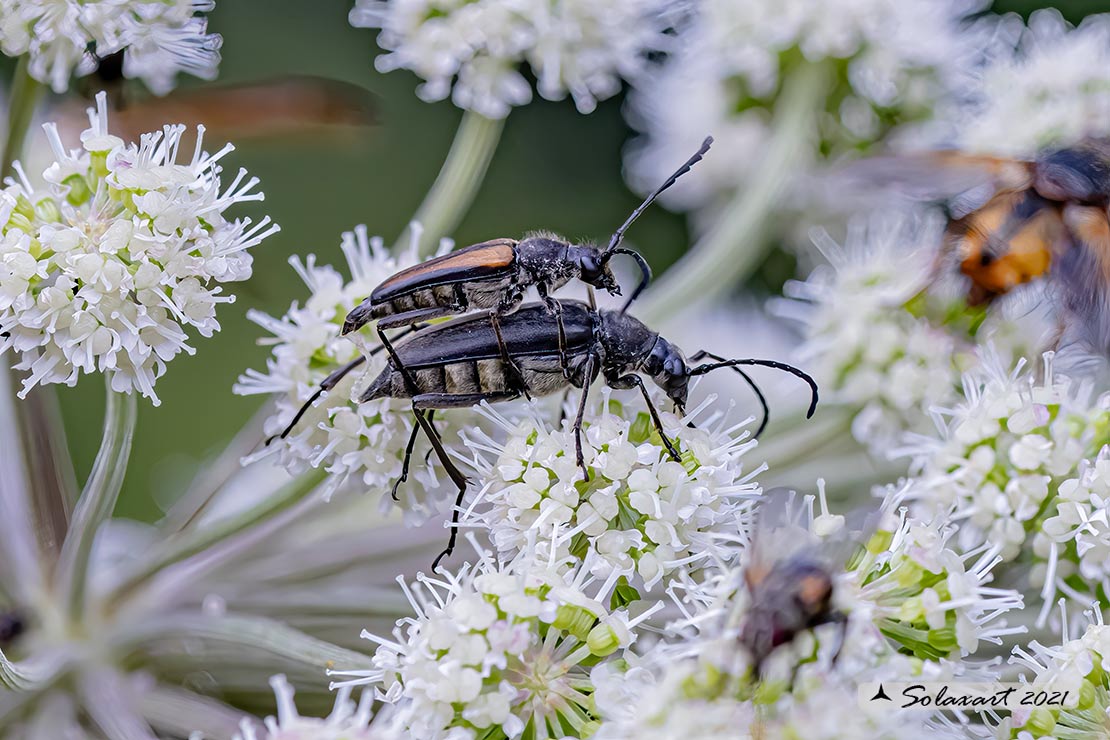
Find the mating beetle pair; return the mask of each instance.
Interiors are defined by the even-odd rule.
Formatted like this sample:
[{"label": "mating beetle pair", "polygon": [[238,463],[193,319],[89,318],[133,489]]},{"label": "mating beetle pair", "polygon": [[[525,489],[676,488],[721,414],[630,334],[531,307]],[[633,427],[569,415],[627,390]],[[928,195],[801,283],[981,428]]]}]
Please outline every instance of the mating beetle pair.
[{"label": "mating beetle pair", "polygon": [[[541,397],[570,387],[583,389],[574,424],[576,461],[588,481],[581,441],[583,419],[588,391],[600,375],[612,389],[639,388],[665,447],[677,461],[681,457],[668,437],[640,374],[646,375],[668,394],[680,414],[687,401],[689,379],[720,368],[757,365],[780,369],[804,379],[812,389],[808,417],[814,412],[818,398],[817,385],[807,374],[791,366],[771,360],[720,358],[702,350],[691,358],[694,362],[709,357],[718,361],[690,367],[679,348],[624,311],[599,311],[577,301],[563,302],[560,322],[550,315],[543,303],[527,304],[502,320],[496,332],[483,314],[466,316],[420,330],[397,345],[385,344],[391,360],[360,396],[360,401],[388,398],[410,398],[417,423],[407,445],[401,480],[405,479],[418,430],[427,435],[436,454],[459,491],[451,523],[456,525],[466,487],[466,477],[453,465],[431,422],[435,410],[473,406],[480,403],[512,400],[527,394]],[[453,551],[458,529],[453,525],[448,546],[432,565]],[[512,371],[501,357],[506,351],[516,365]]]},{"label": "mating beetle pair", "polygon": [[[501,239],[475,245],[404,270],[389,278],[347,316],[342,332],[349,333],[376,319],[382,346],[389,354],[389,363],[360,396],[360,402],[386,397],[411,399],[416,422],[406,448],[399,484],[406,479],[417,436],[422,430],[458,490],[449,543],[433,564],[452,552],[456,539],[458,517],[468,481],[449,458],[433,423],[434,411],[549,394],[572,387],[583,389],[574,424],[576,461],[588,481],[580,439],[587,392],[600,375],[611,388],[640,390],[667,451],[678,461],[680,454],[668,438],[640,374],[647,375],[668,394],[681,414],[687,399],[689,379],[719,368],[732,367],[753,388],[764,411],[760,432],[767,422],[767,404],[756,385],[738,366],[764,365],[789,372],[807,381],[813,394],[807,417],[817,404],[817,386],[809,376],[790,365],[768,360],[722,358],[704,351],[692,356],[693,362],[709,357],[717,362],[691,367],[677,347],[625,312],[650,280],[650,268],[639,254],[620,247],[625,231],[656,198],[701,159],[713,141],[708,137],[699,150],[645,200],[615,233],[606,249],[568,244],[550,236],[532,236],[520,241]],[[574,278],[619,296],[621,290],[607,264],[615,254],[631,254],[641,267],[642,281],[619,311],[601,310],[576,301],[560,302],[549,294]],[[366,360],[360,357],[329,375],[281,435],[286,436],[317,397]],[[464,316],[433,327],[419,323],[473,309],[489,312]],[[411,335],[395,346],[384,330],[404,326]],[[535,284],[542,302],[520,306],[525,290]]]}]

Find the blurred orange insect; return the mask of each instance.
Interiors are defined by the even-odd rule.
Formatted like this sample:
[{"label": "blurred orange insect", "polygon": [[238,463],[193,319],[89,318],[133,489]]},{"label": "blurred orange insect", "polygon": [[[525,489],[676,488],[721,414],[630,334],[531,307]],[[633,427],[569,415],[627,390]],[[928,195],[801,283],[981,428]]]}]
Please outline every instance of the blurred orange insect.
[{"label": "blurred orange insect", "polygon": [[160,130],[165,123],[185,124],[190,130],[204,124],[207,136],[219,141],[259,138],[277,138],[296,135],[351,133],[362,136],[366,128],[377,124],[377,103],[373,94],[356,85],[336,80],[307,76],[296,76],[244,84],[212,84],[176,90],[168,96],[158,97],[141,93],[141,86],[124,78],[122,52],[98,59],[96,71],[80,80],[81,98],[61,101],[58,114],[60,128],[73,127],[73,135],[84,128],[87,103],[101,90],[107,91],[113,110],[111,124],[112,132],[127,141],[137,141],[143,133]]},{"label": "blurred orange insect", "polygon": [[1101,352],[1110,351],[1110,221],[1107,210],[1110,199],[1110,139],[1089,138],[1071,147],[1046,150],[1030,160],[965,155],[955,152],[875,158],[851,166],[853,179],[865,176],[871,183],[894,184],[914,198],[942,201],[949,215],[941,259],[954,255],[961,271],[971,282],[967,297],[970,305],[984,304],[1006,294],[1018,286],[1045,277],[1050,283],[1049,295],[1062,311],[1062,316]]}]

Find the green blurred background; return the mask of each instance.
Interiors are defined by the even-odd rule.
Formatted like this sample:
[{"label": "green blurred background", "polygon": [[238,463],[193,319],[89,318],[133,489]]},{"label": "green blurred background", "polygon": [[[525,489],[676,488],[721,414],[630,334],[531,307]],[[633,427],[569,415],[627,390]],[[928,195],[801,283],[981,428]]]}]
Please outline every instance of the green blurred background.
[{"label": "green blurred background", "polygon": [[[213,338],[196,340],[197,355],[177,357],[157,386],[161,407],[141,399],[138,433],[117,514],[147,520],[158,518],[159,505],[180,493],[206,457],[221,449],[264,400],[231,395],[231,386],[246,367],[263,368],[268,351],[255,343],[264,332],[245,318],[247,308],[258,308],[279,317],[293,300],[303,300],[307,290],[286,262],[291,255],[315,253],[320,261],[346,269],[338,247],[340,233],[362,222],[390,242],[400,233],[432,183],[450,145],[461,113],[448,103],[427,105],[414,96],[416,77],[402,71],[383,75],[373,69],[376,30],[352,28],[347,22],[348,0],[220,0],[210,18],[210,30],[225,36],[219,83],[242,83],[293,74],[314,75],[346,81],[368,89],[378,98],[379,124],[360,139],[348,136],[242,143],[223,163],[230,172],[241,166],[260,178],[267,201],[228,214],[270,215],[283,229],[255,250],[254,278],[231,288],[239,300],[218,313],[224,329]],[[454,235],[462,244],[544,228],[578,239],[605,239],[639,200],[625,188],[621,174],[621,149],[631,135],[621,116],[622,97],[603,102],[591,116],[580,116],[569,101],[553,103],[540,99],[512,114],[476,202]],[[99,444],[104,385],[88,376],[75,389],[58,389],[79,480],[85,479]],[[656,207],[639,222],[631,239],[660,273],[688,246],[684,218]],[[1110,2],[1071,0],[1056,4],[1073,22],[1088,13],[1110,11]],[[1043,3],[1011,0],[995,3],[995,9],[1028,12]]]}]

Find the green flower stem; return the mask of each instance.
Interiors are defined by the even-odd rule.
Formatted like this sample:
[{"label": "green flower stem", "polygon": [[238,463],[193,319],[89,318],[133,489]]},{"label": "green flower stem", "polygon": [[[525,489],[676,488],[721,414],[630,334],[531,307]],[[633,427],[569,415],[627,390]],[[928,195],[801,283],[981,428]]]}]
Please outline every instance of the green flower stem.
[{"label": "green flower stem", "polygon": [[256,450],[263,442],[263,428],[265,420],[274,413],[274,403],[267,402],[249,419],[219,455],[207,462],[194,478],[185,492],[168,510],[161,524],[165,531],[175,533],[185,529],[204,513],[228,481],[243,469],[241,459]]},{"label": "green flower stem", "polygon": [[[484,178],[503,131],[505,120],[487,118],[468,110],[464,115],[444,164],[432,187],[414,216],[414,220],[421,224],[424,230],[420,238],[419,252],[423,257],[434,253],[442,237],[450,233],[459,223],[471,204]],[[412,236],[411,229],[407,227],[396,243],[404,246]]]},{"label": "green flower stem", "polygon": [[769,219],[776,210],[798,166],[814,152],[817,115],[823,106],[827,76],[824,66],[806,63],[798,67],[785,81],[775,109],[772,138],[760,166],[761,178],[739,192],[722,217],[681,259],[661,276],[638,303],[636,313],[650,325],[659,323],[671,315],[692,305],[720,298],[752,272],[762,261],[770,242]]},{"label": "green flower stem", "polygon": [[12,173],[12,164],[22,156],[23,145],[38,102],[46,88],[29,74],[29,57],[25,55],[19,59],[10,87],[11,93],[7,125],[7,131],[0,168],[0,179]]},{"label": "green flower stem", "polygon": [[113,512],[122,486],[131,449],[137,416],[137,395],[113,392],[110,379],[106,379],[107,396],[102,441],[91,472],[79,499],[59,560],[59,586],[70,617],[78,620],[85,607],[88,562],[96,533]]},{"label": "green flower stem", "polygon": [[182,561],[269,519],[295,505],[316,489],[326,476],[325,471],[314,468],[298,476],[271,496],[267,496],[257,505],[241,513],[202,527],[187,526],[144,559],[141,567],[118,587],[111,600],[114,605],[119,606],[140,586],[166,567]]},{"label": "green flower stem", "polygon": [[275,672],[291,668],[321,671],[335,667],[350,670],[373,668],[370,657],[309,636],[284,624],[259,617],[247,616],[211,616],[195,612],[184,612],[149,618],[138,627],[129,628],[127,632],[107,635],[107,641],[118,650],[139,649],[148,644],[159,645],[158,660],[168,661],[175,658],[198,668],[240,667],[245,664],[260,665]]}]

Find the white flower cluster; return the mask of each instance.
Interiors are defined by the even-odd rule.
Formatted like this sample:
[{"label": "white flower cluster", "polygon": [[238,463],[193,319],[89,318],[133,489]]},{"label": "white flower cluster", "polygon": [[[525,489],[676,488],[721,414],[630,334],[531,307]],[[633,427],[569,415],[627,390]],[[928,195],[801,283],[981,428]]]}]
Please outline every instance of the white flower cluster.
[{"label": "white flower cluster", "polygon": [[1104,397],[1090,402],[1090,393],[1054,371],[1051,353],[1046,353],[1040,379],[1021,361],[1009,372],[999,359],[987,353],[978,366],[964,376],[964,401],[954,408],[940,411],[942,438],[920,438],[907,449],[919,474],[913,489],[918,511],[941,516],[949,512],[960,525],[959,541],[968,550],[986,542],[998,547],[1004,560],[1016,559],[1063,479],[1075,476],[1082,460],[1092,458],[1107,441],[1106,432],[1110,410]]},{"label": "white flower cluster", "polygon": [[1032,585],[1048,587],[1044,593],[1047,602],[1057,587],[1086,606],[1096,599],[1096,595],[1105,596],[1110,579],[1110,447],[1103,447],[1095,459],[1081,463],[1076,476],[1063,481],[1057,488],[1057,496],[1033,537],[1033,551],[1037,561],[1031,576]]},{"label": "white flower cluster", "polygon": [[267,717],[264,722],[264,730],[260,732],[253,722],[246,720],[242,722],[240,731],[232,740],[400,740],[403,736],[398,727],[391,727],[388,720],[372,715],[373,695],[372,691],[364,691],[357,704],[351,699],[352,687],[344,687],[337,692],[333,711],[326,718],[306,717],[299,715],[294,699],[294,690],[284,675],[276,675],[269,680],[277,701],[277,717]]},{"label": "white flower cluster", "polygon": [[815,269],[805,282],[788,282],[783,291],[792,301],[779,301],[775,307],[782,315],[801,321],[806,329],[806,340],[799,358],[818,381],[824,401],[848,406],[854,411],[853,435],[876,451],[885,452],[898,443],[903,432],[929,430],[928,409],[955,401],[959,379],[955,355],[959,346],[952,335],[911,312],[906,306],[926,289],[940,233],[933,224],[875,221],[853,223],[843,246],[821,231],[814,235],[814,242],[828,263]]},{"label": "white flower cluster", "polygon": [[1110,135],[1110,15],[1090,15],[1075,29],[1053,8],[1034,11],[1026,27],[1016,15],[1001,18],[993,32],[996,42],[987,61],[969,90],[965,91],[946,123],[952,130],[947,134],[961,150],[1028,157],[1047,145],[1073,145],[1085,137]]},{"label": "white flower cluster", "polygon": [[630,151],[628,163],[632,183],[647,189],[667,176],[672,168],[711,131],[717,143],[713,154],[699,168],[699,176],[685,179],[663,197],[680,208],[702,207],[719,193],[732,193],[755,173],[772,130],[769,113],[785,81],[804,64],[824,64],[835,79],[825,85],[827,116],[821,134],[838,144],[854,147],[879,140],[891,124],[923,115],[943,90],[943,82],[972,49],[970,34],[958,31],[957,22],[971,4],[946,0],[758,0],[706,0],[698,4],[694,21],[679,34],[679,49],[634,91],[629,112],[631,124],[645,135]]},{"label": "white flower cluster", "polygon": [[211,0],[39,0],[0,0],[0,51],[9,56],[30,55],[29,73],[36,79],[50,84],[56,93],[65,92],[72,76],[87,74],[96,68],[97,59],[123,51],[123,74],[129,78],[140,78],[156,94],[165,94],[174,87],[176,74],[180,71],[205,79],[214,79],[220,59],[221,36],[207,33],[207,20],[198,14],[211,11],[216,3]]},{"label": "white flower cluster", "polygon": [[[894,526],[880,526],[847,573],[843,603],[850,613],[863,615],[904,652],[908,652],[923,660],[938,660],[950,657],[964,657],[975,653],[981,640],[999,644],[1002,636],[1024,631],[1024,628],[1009,628],[999,617],[1009,611],[1022,608],[1022,597],[1015,590],[990,587],[991,571],[1001,560],[997,548],[984,545],[963,554],[957,552],[949,542],[956,529],[939,519],[924,521],[905,517]],[[890,491],[888,501],[896,500],[901,494]]]},{"label": "white flower cluster", "polygon": [[19,178],[0,191],[0,350],[21,353],[19,368],[29,370],[23,393],[39,383],[75,384],[82,373],[105,372],[118,392],[138,391],[158,403],[153,386],[172,358],[183,351],[193,353],[185,330],[190,326],[205,338],[219,330],[215,306],[235,299],[222,294],[222,283],[244,280],[252,274],[249,249],[279,229],[266,218],[254,225],[249,219],[227,220],[224,212],[236,203],[264,199],[244,170],[224,186],[219,161],[234,148],[229,144],[214,155],[202,151],[203,129],[199,129],[193,155],[178,162],[183,126],[165,126],[162,131],[142,135],[140,144],[127,144],[108,132],[106,96],[101,92],[79,149],[66,150],[52,124],[45,126],[56,159],[42,174],[46,186],[36,188],[18,165]]},{"label": "white flower cluster", "polygon": [[1028,669],[1030,684],[1038,689],[1069,692],[1068,703],[1062,708],[1037,708],[1018,711],[1001,723],[993,737],[1020,740],[1067,738],[1107,738],[1106,718],[1110,715],[1110,631],[1103,622],[1101,607],[1096,603],[1087,616],[1091,621],[1081,637],[1070,640],[1066,613],[1063,619],[1061,644],[1045,645],[1035,641],[1024,647],[1015,647],[1010,662]]},{"label": "white flower cluster", "polygon": [[438,739],[517,738],[530,726],[535,737],[588,737],[596,726],[589,671],[600,659],[616,660],[634,640],[633,629],[652,609],[631,620],[623,608],[609,612],[603,604],[612,588],[612,580],[596,588],[585,566],[564,573],[557,566],[539,566],[530,550],[507,564],[499,564],[480,551],[477,566],[465,565],[457,573],[433,577],[418,575],[416,583],[403,585],[417,616],[399,621],[392,640],[367,633],[362,635],[380,645],[374,656],[375,671],[332,671],[349,679],[336,685],[373,685],[385,701],[395,703],[405,729],[412,737]]},{"label": "white flower cluster", "polygon": [[704,416],[704,405],[682,419],[663,411],[664,428],[677,446],[683,461],[675,461],[659,439],[647,412],[627,408],[604,393],[600,412],[589,414],[583,428],[583,453],[591,480],[584,482],[574,456],[574,436],[569,420],[555,431],[535,415],[514,423],[488,409],[484,412],[508,434],[502,442],[482,433],[468,443],[474,453],[473,467],[479,472],[482,489],[471,509],[502,555],[514,555],[537,538],[536,553],[539,560],[573,558],[580,560],[596,555],[595,573],[640,577],[649,589],[674,570],[732,560],[749,522],[752,500],[761,493],[753,478],[763,467],[745,473],[740,459],[756,442],[719,418],[687,429],[683,423]]},{"label": "white flower cluster", "polygon": [[522,0],[509,3],[494,0],[359,0],[349,17],[355,27],[381,28],[377,43],[389,52],[376,60],[378,70],[409,69],[424,80],[417,93],[423,100],[436,101],[451,97],[455,104],[490,118],[504,118],[514,106],[527,104],[532,98],[531,88],[520,67],[526,64],[535,76],[541,96],[554,100],[570,94],[580,112],[590,113],[599,101],[618,93],[622,79],[633,79],[644,69],[647,54],[665,47],[674,4],[665,0],[612,0],[602,3],[591,0]]},{"label": "white flower cluster", "polygon": [[[341,245],[352,278],[348,280],[331,265],[318,265],[314,254],[303,262],[294,256],[290,262],[312,293],[302,305],[296,301],[280,320],[256,309],[248,312],[249,318],[274,336],[259,342],[274,347],[265,373],[249,369],[233,388],[240,395],[264,394],[278,396],[274,412],[265,422],[264,432],[275,437],[261,454],[279,454],[282,464],[295,473],[310,467],[323,468],[329,474],[328,495],[352,482],[376,490],[389,489],[401,474],[405,446],[414,425],[410,403],[387,399],[358,403],[358,387],[383,369],[387,359],[375,332],[368,329],[352,337],[340,336],[345,316],[389,276],[418,262],[416,248],[422,231],[418,224],[411,224],[411,244],[397,256],[392,256],[380,237],[369,237],[365,225],[343,234]],[[439,489],[434,457],[426,464],[414,464],[410,470],[415,483],[398,488],[398,497],[406,514],[418,522],[435,511],[434,495]],[[278,437],[327,376],[360,357],[360,353],[370,357],[312,405],[285,438]],[[412,459],[421,462],[428,447],[422,437]],[[451,248],[451,242],[444,239],[440,254]],[[393,501],[387,493],[382,500],[384,507]]]}]

